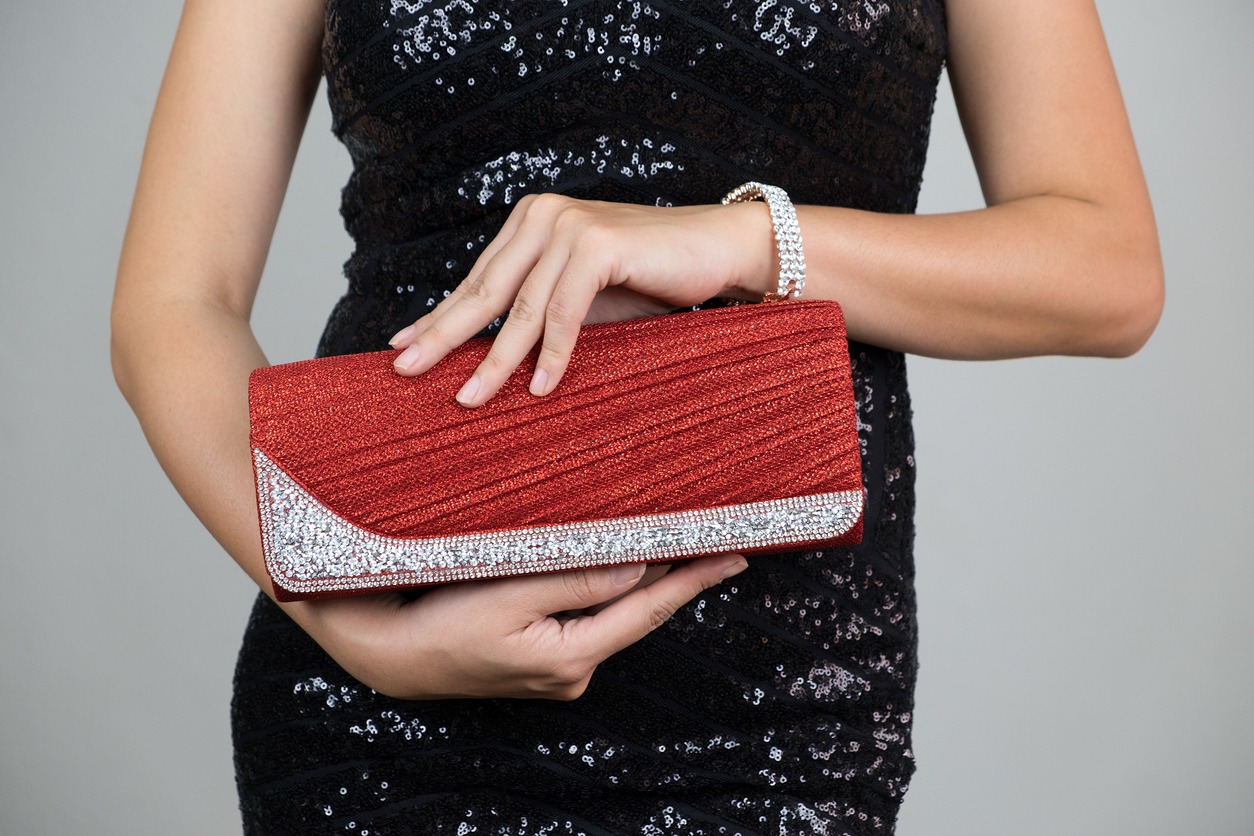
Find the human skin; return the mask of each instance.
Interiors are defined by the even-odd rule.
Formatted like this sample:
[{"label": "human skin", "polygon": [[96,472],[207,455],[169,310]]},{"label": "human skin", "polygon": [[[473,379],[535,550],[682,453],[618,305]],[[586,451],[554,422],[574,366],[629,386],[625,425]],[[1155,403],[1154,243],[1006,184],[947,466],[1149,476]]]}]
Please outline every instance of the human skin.
[{"label": "human skin", "polygon": [[[898,350],[964,359],[1050,354],[1127,355],[1144,344],[1161,312],[1164,283],[1151,207],[1099,23],[1091,0],[950,0],[950,76],[989,208],[953,215],[897,216],[818,206],[798,207],[809,266],[805,297],[839,299],[852,338]],[[314,0],[187,0],[152,122],[119,269],[112,319],[114,373],[166,472],[194,512],[261,589],[271,591],[260,549],[248,438],[247,376],[266,361],[249,326],[249,315],[319,74],[324,5]],[[511,312],[491,352],[458,397],[469,408],[484,403],[536,343],[542,345],[531,388],[542,397],[558,386],[581,322],[647,314],[721,295],[755,299],[774,288],[777,269],[769,219],[763,204],[661,208],[593,202],[542,194],[522,199],[463,283],[438,308],[396,336],[399,374],[419,374],[498,315]],[[718,554],[663,572],[636,566],[444,586],[409,602],[397,594],[280,605],[351,674],[382,693],[407,698],[463,696],[578,697],[601,661],[647,634],[695,595],[746,567],[740,556]]]}]

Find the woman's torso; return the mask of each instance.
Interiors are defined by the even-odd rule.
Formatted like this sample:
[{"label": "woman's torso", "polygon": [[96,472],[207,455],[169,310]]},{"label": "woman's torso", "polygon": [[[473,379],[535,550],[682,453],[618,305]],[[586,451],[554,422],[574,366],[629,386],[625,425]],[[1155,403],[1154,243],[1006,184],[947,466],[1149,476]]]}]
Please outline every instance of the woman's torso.
[{"label": "woman's torso", "polygon": [[[268,602],[257,604],[241,656],[233,712],[242,803],[249,832],[588,834],[880,833],[889,831],[913,767],[909,736],[916,662],[912,556],[913,458],[903,358],[856,343],[851,348],[868,498],[866,540],[856,549],[755,557],[748,571],[692,602],[651,636],[601,665],[586,695],[572,703],[497,700],[406,703],[377,696],[344,673]],[[319,350],[322,354],[377,349],[456,285],[522,194],[541,191],[644,204],[710,203],[750,178],[783,186],[795,201],[900,213],[914,211],[945,37],[941,2],[626,2],[429,0],[329,0],[324,55],[335,131],[351,151],[355,169],[343,195],[343,214],[357,247],[345,267],[350,288],[331,316]]]},{"label": "woman's torso", "polygon": [[730,188],[751,179],[785,187],[794,201],[896,213],[913,212],[921,180],[934,96],[945,48],[943,9],[938,0],[906,2],[654,2],[527,0],[502,3],[477,0],[328,0],[324,58],[334,131],[350,151],[355,169],[343,192],[342,213],[357,248],[345,266],[358,315],[351,326],[333,321],[323,352],[374,349],[398,327],[422,314],[458,282],[523,194],[554,191],[581,198],[661,205],[717,202]]}]

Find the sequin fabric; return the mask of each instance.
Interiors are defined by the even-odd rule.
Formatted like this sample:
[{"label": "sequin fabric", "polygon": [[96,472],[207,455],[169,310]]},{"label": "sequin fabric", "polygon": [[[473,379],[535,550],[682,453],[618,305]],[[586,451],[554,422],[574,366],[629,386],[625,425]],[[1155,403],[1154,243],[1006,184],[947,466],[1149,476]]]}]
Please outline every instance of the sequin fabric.
[{"label": "sequin fabric", "polygon": [[[754,557],[749,570],[699,597],[649,637],[601,665],[586,695],[571,703],[507,700],[404,702],[383,697],[351,679],[264,597],[254,607],[238,664],[232,714],[244,830],[251,834],[648,834],[652,836],[890,833],[915,764],[909,742],[917,655],[912,550],[914,463],[903,357],[854,343],[851,356],[867,500],[865,541],[857,548]],[[351,153],[355,168],[343,194],[342,215],[357,245],[345,268],[349,289],[332,313],[318,350],[323,355],[383,348],[389,335],[435,305],[465,273],[521,196],[536,191],[655,205],[713,203],[739,183],[755,180],[784,187],[796,203],[836,204],[884,212],[914,211],[936,86],[946,49],[941,2],[828,2],[627,2],[431,0],[328,0],[324,57],[334,129]]]}]

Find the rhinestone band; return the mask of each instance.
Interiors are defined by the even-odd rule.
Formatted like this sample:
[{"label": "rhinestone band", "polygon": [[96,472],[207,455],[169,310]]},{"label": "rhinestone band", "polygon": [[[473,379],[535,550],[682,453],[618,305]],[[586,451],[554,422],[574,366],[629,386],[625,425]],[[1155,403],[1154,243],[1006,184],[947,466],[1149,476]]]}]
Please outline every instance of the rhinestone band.
[{"label": "rhinestone band", "polygon": [[786,191],[779,187],[751,181],[736,187],[722,199],[723,206],[762,198],[767,203],[770,213],[780,260],[780,269],[776,294],[767,294],[765,301],[781,300],[799,297],[804,289],[806,269],[800,228],[795,209]]},{"label": "rhinestone band", "polygon": [[676,559],[723,551],[748,550],[834,540],[852,528],[862,515],[863,492],[856,490],[705,509],[463,535],[420,538],[392,537],[369,532],[343,519],[312,496],[259,449],[254,450],[263,543],[268,571],[279,586],[292,593],[312,594],[357,589],[378,589],[625,563]]}]

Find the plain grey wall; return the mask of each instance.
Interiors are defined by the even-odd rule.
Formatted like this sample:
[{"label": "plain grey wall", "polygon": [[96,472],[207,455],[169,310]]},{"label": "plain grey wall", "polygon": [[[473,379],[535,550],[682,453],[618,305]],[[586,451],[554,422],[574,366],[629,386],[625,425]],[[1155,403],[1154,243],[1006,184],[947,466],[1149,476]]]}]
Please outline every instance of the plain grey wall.
[{"label": "plain grey wall", "polygon": [[[1245,0],[1172,3],[1161,0],[1100,0],[1156,205],[1169,281],[1169,304],[1158,332],[1144,352],[1129,361],[1048,359],[982,364],[911,361],[920,463],[918,559],[922,663],[916,718],[917,774],[902,815],[902,836],[992,834],[1254,834],[1254,548],[1250,547],[1254,330],[1249,208],[1254,189],[1254,5]],[[113,273],[148,118],[179,10],[170,0],[0,2],[0,567],[0,834],[203,834],[238,832],[228,734],[228,683],[252,590],[166,483],[112,382],[107,361],[107,312]],[[342,282],[338,268],[350,249],[336,211],[348,160],[329,135],[325,101],[320,98],[285,207],[254,322],[275,362],[307,357]],[[974,208],[982,204],[947,92],[941,94],[922,211]]]}]

